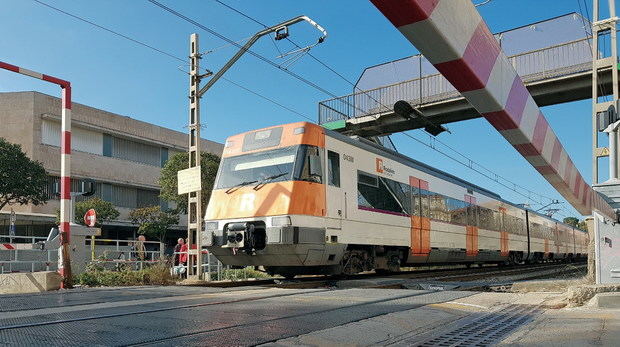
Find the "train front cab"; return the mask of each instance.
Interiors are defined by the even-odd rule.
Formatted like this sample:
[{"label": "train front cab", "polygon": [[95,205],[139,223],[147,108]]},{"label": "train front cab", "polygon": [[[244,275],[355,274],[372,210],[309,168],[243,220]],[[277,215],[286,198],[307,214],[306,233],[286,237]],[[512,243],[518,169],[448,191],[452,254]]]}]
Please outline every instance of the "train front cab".
[{"label": "train front cab", "polygon": [[325,141],[324,129],[314,124],[302,122],[263,129],[233,136],[227,139],[215,184],[205,216],[205,230],[203,234],[203,245],[225,265],[244,266],[265,266],[269,272],[286,273],[322,272],[316,267],[327,267],[339,265],[345,245],[325,242],[326,188],[327,157],[324,153]]}]

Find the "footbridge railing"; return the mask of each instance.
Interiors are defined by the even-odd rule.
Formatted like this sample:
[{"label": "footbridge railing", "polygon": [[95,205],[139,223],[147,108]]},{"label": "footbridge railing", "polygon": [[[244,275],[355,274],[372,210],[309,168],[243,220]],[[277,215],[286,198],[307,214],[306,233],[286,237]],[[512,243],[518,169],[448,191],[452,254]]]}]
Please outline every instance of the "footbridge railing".
[{"label": "footbridge railing", "polygon": [[[355,93],[336,98],[323,101],[319,103],[319,123],[324,124],[354,118],[391,112],[395,101],[404,100],[419,106],[449,101],[462,96],[439,72],[401,82]],[[510,56],[509,60],[520,76],[525,84],[541,83],[555,79],[590,73],[592,66],[592,57],[590,45],[590,37],[580,39]],[[425,59],[419,55],[410,58],[414,59]]]}]

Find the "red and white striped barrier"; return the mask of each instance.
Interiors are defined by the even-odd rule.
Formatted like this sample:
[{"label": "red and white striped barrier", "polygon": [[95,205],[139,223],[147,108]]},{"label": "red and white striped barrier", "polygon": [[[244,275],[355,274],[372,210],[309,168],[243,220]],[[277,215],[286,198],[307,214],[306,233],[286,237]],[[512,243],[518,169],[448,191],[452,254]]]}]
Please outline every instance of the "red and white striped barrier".
[{"label": "red and white striped barrier", "polygon": [[27,243],[23,244],[22,244],[1,243],[0,244],[0,250],[18,250],[27,249],[31,250],[34,249],[34,244]]},{"label": "red and white striped barrier", "polygon": [[589,215],[594,209],[615,220],[616,216],[614,209],[596,192],[585,181],[543,115],[519,76],[502,51],[498,43],[470,0],[370,0],[392,23],[442,74],[468,101],[483,116],[492,124],[525,159],[583,215]]},{"label": "red and white striped barrier", "polygon": [[64,264],[64,259],[68,259],[68,245],[70,237],[70,213],[71,203],[70,192],[71,188],[70,179],[71,134],[71,87],[70,82],[37,72],[6,63],[0,61],[0,68],[4,69],[49,82],[59,85],[62,90],[62,122],[61,147],[60,210],[60,221],[61,243],[64,254],[60,257],[58,269],[60,274],[67,279],[71,276],[70,264]]},{"label": "red and white striped barrier", "polygon": [[14,245],[7,243],[0,243],[0,250],[14,250],[16,247]]}]

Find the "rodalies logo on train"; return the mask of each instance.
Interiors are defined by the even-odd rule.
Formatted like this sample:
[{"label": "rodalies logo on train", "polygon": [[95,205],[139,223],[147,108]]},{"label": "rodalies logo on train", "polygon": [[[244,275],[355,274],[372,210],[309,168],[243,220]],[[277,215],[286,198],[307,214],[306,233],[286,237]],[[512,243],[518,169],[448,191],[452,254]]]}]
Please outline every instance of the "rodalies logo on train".
[{"label": "rodalies logo on train", "polygon": [[394,169],[390,167],[385,165],[383,159],[377,158],[376,159],[376,169],[377,173],[381,173],[386,175],[388,176],[392,176],[396,173]]}]

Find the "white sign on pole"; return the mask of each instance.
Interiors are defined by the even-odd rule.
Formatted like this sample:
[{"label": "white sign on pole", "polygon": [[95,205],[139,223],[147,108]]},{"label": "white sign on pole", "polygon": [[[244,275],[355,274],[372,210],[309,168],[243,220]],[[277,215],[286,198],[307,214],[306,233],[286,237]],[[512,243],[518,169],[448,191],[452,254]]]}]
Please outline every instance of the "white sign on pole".
[{"label": "white sign on pole", "polygon": [[177,177],[178,181],[178,195],[199,191],[201,190],[201,166],[196,167],[190,168],[184,170],[178,171]]}]

